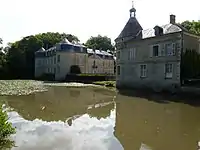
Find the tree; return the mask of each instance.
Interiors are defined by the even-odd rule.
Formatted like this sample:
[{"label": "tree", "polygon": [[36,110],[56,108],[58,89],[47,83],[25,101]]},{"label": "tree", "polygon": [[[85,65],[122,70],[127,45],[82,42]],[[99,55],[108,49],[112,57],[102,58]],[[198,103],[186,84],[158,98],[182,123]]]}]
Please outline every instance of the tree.
[{"label": "tree", "polygon": [[200,21],[196,22],[198,21],[191,21],[193,22],[187,21],[185,21],[181,23],[182,26],[192,33],[197,34],[195,35],[200,35]]},{"label": "tree", "polygon": [[9,149],[13,147],[14,145],[14,141],[12,141],[9,139],[12,134],[16,133],[15,128],[13,128],[11,123],[8,122],[8,116],[6,112],[2,110],[2,106],[0,104],[0,132],[1,130],[0,135],[0,149],[6,149],[10,148]]},{"label": "tree", "polygon": [[102,50],[106,50],[104,51],[109,50],[114,51],[114,47],[111,42],[111,39],[106,36],[103,36],[99,35],[96,37],[91,37],[90,40],[89,38],[85,44],[88,48]]},{"label": "tree", "polygon": [[19,41],[12,43],[8,46],[6,58],[7,58],[7,62],[6,67],[9,72],[10,75],[12,75],[11,78],[22,78],[33,79],[34,77],[34,71],[35,65],[34,61],[35,57],[35,52],[41,48],[42,47],[46,48],[47,49],[53,46],[57,43],[61,41],[65,38],[66,38],[70,41],[77,41],[78,43],[79,39],[75,36],[70,34],[61,33],[63,34],[58,33],[48,32],[47,33],[43,33],[35,35],[32,35],[25,37]]}]

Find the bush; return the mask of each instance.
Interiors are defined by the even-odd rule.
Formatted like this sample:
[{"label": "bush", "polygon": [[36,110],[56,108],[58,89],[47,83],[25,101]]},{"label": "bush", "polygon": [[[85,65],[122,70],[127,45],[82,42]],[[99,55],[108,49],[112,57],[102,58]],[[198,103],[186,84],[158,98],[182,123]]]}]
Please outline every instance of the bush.
[{"label": "bush", "polygon": [[0,149],[12,148],[14,145],[14,141],[12,141],[9,139],[10,135],[14,134],[15,132],[15,128],[12,127],[11,123],[8,122],[8,118],[7,113],[3,111],[1,107],[0,108]]},{"label": "bush", "polygon": [[81,72],[81,70],[79,66],[78,65],[74,65],[70,67],[70,74],[80,74]]},{"label": "bush", "polygon": [[65,80],[65,81],[70,82],[76,82],[91,83],[97,81],[103,81],[114,80],[115,78],[115,76],[110,76],[102,74],[77,74],[79,75],[73,74],[67,74]]}]

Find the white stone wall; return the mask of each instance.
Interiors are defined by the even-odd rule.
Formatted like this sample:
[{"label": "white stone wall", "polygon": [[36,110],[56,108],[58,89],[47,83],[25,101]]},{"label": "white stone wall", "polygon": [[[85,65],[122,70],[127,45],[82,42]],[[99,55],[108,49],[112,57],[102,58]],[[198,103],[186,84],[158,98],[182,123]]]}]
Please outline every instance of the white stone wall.
[{"label": "white stone wall", "polygon": [[[114,73],[114,59],[112,60],[106,59],[102,59],[100,56],[96,57],[90,56],[89,58],[87,53],[82,53],[62,52],[56,52],[56,55],[48,57],[35,58],[35,77],[39,77],[43,74],[46,73],[50,73],[55,74],[55,79],[58,80],[64,80],[66,75],[69,73],[70,73],[70,67],[73,65],[77,65],[80,67],[81,71],[81,73],[85,73],[94,74],[92,73],[99,74],[108,74],[113,75]],[[93,69],[92,65],[93,67],[94,60],[97,67],[96,69]],[[60,61],[58,61],[58,57],[60,57]],[[40,65],[37,64],[39,63]]]}]

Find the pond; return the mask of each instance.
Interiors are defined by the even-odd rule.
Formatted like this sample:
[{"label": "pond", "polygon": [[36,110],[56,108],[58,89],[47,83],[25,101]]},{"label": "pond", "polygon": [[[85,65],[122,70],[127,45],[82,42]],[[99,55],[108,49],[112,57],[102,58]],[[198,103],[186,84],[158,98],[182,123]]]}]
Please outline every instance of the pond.
[{"label": "pond", "polygon": [[8,114],[10,118],[9,120],[17,129],[17,133],[12,138],[16,141],[16,147],[12,150],[99,150],[180,150],[190,150],[198,148],[198,141],[200,141],[200,107],[195,105],[191,105],[178,102],[168,102],[169,99],[164,96],[151,95],[145,96],[134,96],[122,95],[112,91],[101,88],[91,88],[93,87],[81,88],[51,87],[48,91],[41,93],[37,93],[26,96],[5,96],[0,98],[5,100],[6,104],[13,109]]}]

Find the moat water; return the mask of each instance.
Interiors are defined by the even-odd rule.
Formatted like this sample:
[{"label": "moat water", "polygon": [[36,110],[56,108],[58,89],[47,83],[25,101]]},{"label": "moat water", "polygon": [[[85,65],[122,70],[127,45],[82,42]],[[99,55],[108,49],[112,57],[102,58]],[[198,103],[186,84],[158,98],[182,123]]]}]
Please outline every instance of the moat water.
[{"label": "moat water", "polygon": [[198,149],[198,143],[200,140],[200,107],[196,104],[183,103],[181,99],[177,99],[166,96],[156,95],[132,95],[134,93],[122,95],[112,91],[104,89],[91,87],[85,88],[52,87],[46,92],[33,94],[28,96],[14,96],[0,97],[5,101],[7,106],[11,107],[13,110],[8,113],[10,122],[16,127],[17,133],[11,137],[15,140],[16,146],[13,150],[193,150]]}]

